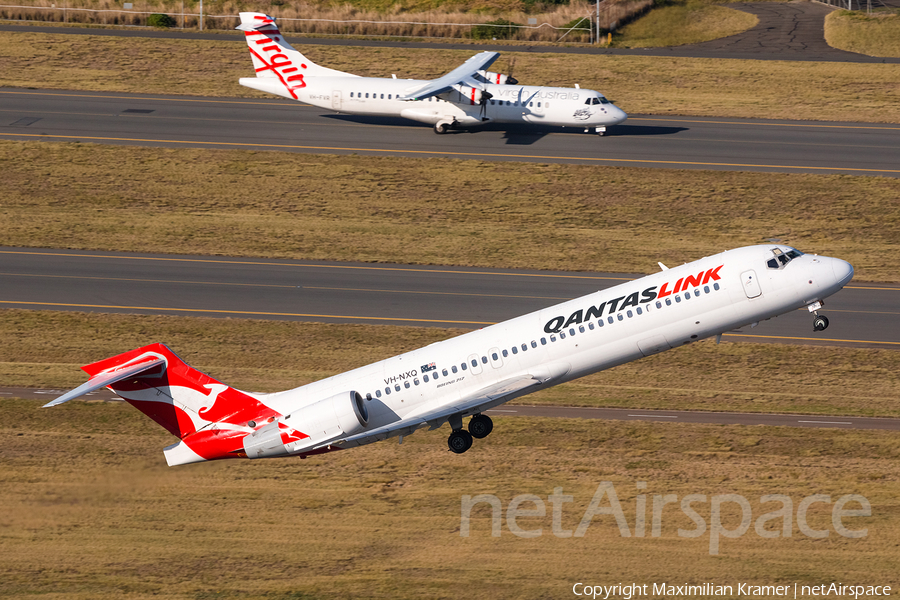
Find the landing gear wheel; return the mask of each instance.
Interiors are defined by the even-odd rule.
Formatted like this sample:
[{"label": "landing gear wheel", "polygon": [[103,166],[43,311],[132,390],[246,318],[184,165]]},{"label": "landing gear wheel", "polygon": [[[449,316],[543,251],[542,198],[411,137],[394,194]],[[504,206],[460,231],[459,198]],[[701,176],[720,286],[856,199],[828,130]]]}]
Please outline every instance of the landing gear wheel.
[{"label": "landing gear wheel", "polygon": [[471,448],[473,441],[473,436],[468,432],[464,430],[459,430],[451,433],[448,439],[448,446],[451,451],[458,454],[462,454]]},{"label": "landing gear wheel", "polygon": [[829,321],[827,317],[818,314],[814,320],[814,331],[822,331],[826,329],[829,325]]},{"label": "landing gear wheel", "polygon": [[492,431],[493,427],[493,423],[489,416],[481,414],[475,414],[470,420],[468,424],[468,431],[475,439],[482,439],[488,436]]},{"label": "landing gear wheel", "polygon": [[435,133],[440,134],[446,134],[449,130],[449,124],[445,122],[439,122],[434,125],[434,129]]}]

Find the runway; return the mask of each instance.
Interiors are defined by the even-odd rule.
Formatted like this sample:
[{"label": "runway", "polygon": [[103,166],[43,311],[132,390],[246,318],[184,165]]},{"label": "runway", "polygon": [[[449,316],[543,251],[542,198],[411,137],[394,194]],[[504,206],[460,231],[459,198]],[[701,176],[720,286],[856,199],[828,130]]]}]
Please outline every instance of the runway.
[{"label": "runway", "polygon": [[[159,255],[63,250],[0,248],[0,308],[241,318],[371,324],[479,328],[628,281],[640,275],[605,273],[583,273],[397,265],[338,263],[219,257]],[[841,345],[871,348],[900,349],[900,285],[853,283],[827,300],[823,312],[832,322],[825,332],[813,333],[811,315],[805,309],[725,334],[726,341]]]},{"label": "runway", "polygon": [[[880,430],[900,431],[900,418],[882,418],[763,413],[746,413],[655,410],[504,404],[501,408],[486,411],[491,417],[533,417],[616,420],[725,425],[764,426]],[[61,389],[1,387],[0,398],[18,398],[48,402],[68,391]],[[84,395],[85,401],[123,401],[116,394],[105,388]]]},{"label": "runway", "polygon": [[900,125],[632,115],[624,124],[611,128],[605,137],[562,128],[489,130],[436,135],[429,126],[399,119],[351,117],[281,99],[247,100],[0,88],[0,139],[61,141],[177,148],[215,148],[410,157],[435,157],[484,160],[712,170],[900,176]]}]

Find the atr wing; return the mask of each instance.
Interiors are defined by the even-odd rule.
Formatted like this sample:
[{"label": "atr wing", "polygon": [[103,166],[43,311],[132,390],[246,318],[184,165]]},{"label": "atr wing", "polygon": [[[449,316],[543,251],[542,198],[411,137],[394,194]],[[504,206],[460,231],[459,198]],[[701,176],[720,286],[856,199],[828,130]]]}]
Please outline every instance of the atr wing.
[{"label": "atr wing", "polygon": [[431,430],[438,428],[453,415],[474,414],[502,404],[523,390],[542,383],[542,379],[528,375],[504,381],[479,391],[473,395],[457,400],[451,404],[406,418],[386,426],[325,444],[320,447],[333,446],[351,447],[381,440],[398,435],[408,435],[423,426],[428,425]]},{"label": "atr wing", "polygon": [[446,75],[430,81],[425,85],[408,93],[399,99],[407,101],[422,100],[450,90],[454,85],[466,82],[468,86],[476,73],[480,70],[486,70],[499,56],[498,52],[484,51],[470,58],[461,65]]}]

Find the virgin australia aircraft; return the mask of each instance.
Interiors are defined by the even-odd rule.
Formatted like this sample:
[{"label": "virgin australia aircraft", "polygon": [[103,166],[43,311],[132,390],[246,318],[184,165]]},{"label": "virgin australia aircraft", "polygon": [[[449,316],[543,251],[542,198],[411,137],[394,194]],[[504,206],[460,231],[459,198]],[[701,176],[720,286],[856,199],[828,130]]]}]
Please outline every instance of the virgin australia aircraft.
[{"label": "virgin australia aircraft", "polygon": [[241,12],[239,30],[244,30],[257,77],[239,79],[241,85],[345,114],[400,117],[433,125],[435,132],[442,134],[451,129],[478,126],[490,123],[519,123],[579,127],[602,135],[607,127],[624,121],[628,116],[598,92],[588,89],[521,86],[509,76],[485,70],[500,56],[495,52],[480,52],[443,77],[432,80],[363,77],[319,66],[292,47],[279,32],[273,17],[261,13]]},{"label": "virgin australia aircraft", "polygon": [[[465,453],[476,438],[484,438],[493,430],[492,420],[483,412],[515,398],[609,368],[801,308],[817,312],[825,298],[840,290],[853,277],[853,266],[842,260],[806,254],[784,245],[762,245],[735,249],[667,270],[632,281],[291,390],[269,394],[240,392],[188,366],[163,344],[153,344],[84,366],[90,381],[45,405],[57,405],[106,386],[180,439],[163,451],[170,466],[226,458],[300,457],[367,444],[395,436],[409,435],[421,428],[435,429],[450,423],[449,450]],[[826,317],[815,314],[813,330],[820,331],[829,325]],[[463,417],[472,416],[465,430]]]}]

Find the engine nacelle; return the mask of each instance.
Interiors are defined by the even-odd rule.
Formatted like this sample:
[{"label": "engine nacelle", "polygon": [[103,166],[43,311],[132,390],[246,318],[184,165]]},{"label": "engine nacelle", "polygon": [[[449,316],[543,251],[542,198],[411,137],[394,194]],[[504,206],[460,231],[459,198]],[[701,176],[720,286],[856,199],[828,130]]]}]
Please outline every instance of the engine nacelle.
[{"label": "engine nacelle", "polygon": [[452,86],[462,97],[468,99],[471,105],[479,105],[492,98],[491,94],[480,89],[459,84]]},{"label": "engine nacelle", "polygon": [[480,80],[490,83],[503,85],[506,84],[514,85],[518,83],[518,81],[505,74],[480,70],[477,73],[476,77]]},{"label": "engine nacelle", "polygon": [[337,437],[351,435],[361,432],[368,424],[368,410],[362,397],[357,391],[340,393],[297,410],[283,418],[274,421],[246,436],[243,441],[244,449],[248,458],[261,458],[287,455]]}]

